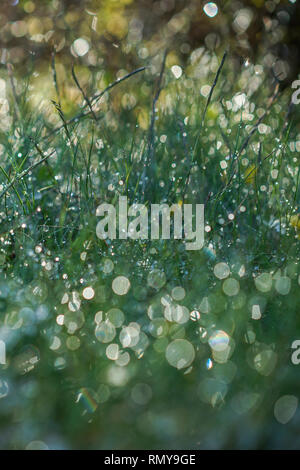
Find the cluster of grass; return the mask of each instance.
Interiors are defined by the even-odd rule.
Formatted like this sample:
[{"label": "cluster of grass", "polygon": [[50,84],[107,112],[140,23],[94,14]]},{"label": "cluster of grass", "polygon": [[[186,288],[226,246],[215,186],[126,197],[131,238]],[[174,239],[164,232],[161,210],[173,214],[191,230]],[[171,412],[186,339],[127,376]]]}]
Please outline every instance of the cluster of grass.
[{"label": "cluster of grass", "polygon": [[[293,416],[293,404],[297,395],[295,367],[290,361],[290,347],[300,326],[297,310],[299,285],[298,194],[299,110],[291,105],[289,89],[281,93],[259,64],[245,64],[239,68],[230,58],[219,60],[198,50],[183,75],[180,69],[166,69],[164,59],[154,81],[151,69],[140,69],[88,97],[74,68],[72,72],[80,100],[75,116],[63,111],[59,80],[52,62],[53,95],[34,109],[35,93],[31,77],[22,79],[22,88],[10,72],[0,131],[0,326],[0,336],[7,345],[7,364],[0,366],[0,447],[100,448],[257,447],[297,446],[299,438],[293,435],[296,417],[282,431],[287,409]],[[199,252],[187,252],[182,241],[118,240],[105,242],[96,238],[96,208],[102,201],[116,203],[120,195],[127,195],[129,203],[205,203],[205,247]],[[125,277],[130,288],[120,296],[119,276]]]}]

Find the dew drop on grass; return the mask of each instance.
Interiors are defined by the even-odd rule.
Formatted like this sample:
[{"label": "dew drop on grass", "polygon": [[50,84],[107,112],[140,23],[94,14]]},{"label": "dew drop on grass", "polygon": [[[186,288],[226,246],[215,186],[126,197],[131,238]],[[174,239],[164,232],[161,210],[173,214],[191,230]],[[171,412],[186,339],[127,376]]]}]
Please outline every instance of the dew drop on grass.
[{"label": "dew drop on grass", "polygon": [[200,312],[205,314],[209,313],[211,309],[210,304],[208,298],[209,297],[204,297],[201,302],[199,308]]},{"label": "dew drop on grass", "polygon": [[119,366],[124,367],[128,365],[130,361],[130,356],[128,352],[125,352],[120,354],[116,361],[116,364]]},{"label": "dew drop on grass", "polygon": [[94,413],[97,409],[98,407],[99,401],[97,393],[93,390],[92,389],[83,387],[84,388],[79,389],[76,400],[76,403],[79,404],[82,408],[84,413],[88,413],[90,414]]},{"label": "dew drop on grass", "polygon": [[267,292],[271,290],[272,288],[272,275],[268,273],[261,273],[255,280],[255,285],[258,291],[259,290],[261,292]]},{"label": "dew drop on grass", "polygon": [[259,305],[256,304],[252,306],[252,319],[254,320],[258,320],[260,319],[262,315],[261,314],[261,310]]},{"label": "dew drop on grass", "polygon": [[111,360],[117,360],[119,356],[119,348],[118,344],[114,343],[107,346],[106,351],[106,356]]},{"label": "dew drop on grass", "polygon": [[78,56],[82,57],[82,56],[86,55],[90,48],[90,46],[87,40],[83,38],[77,38],[73,43],[71,47],[71,51],[72,53],[75,57]]},{"label": "dew drop on grass", "polygon": [[96,313],[94,319],[95,323],[98,324],[102,322],[103,317],[103,313],[104,312],[100,311]]},{"label": "dew drop on grass", "polygon": [[239,283],[236,279],[232,278],[228,278],[230,279],[226,279],[223,284],[223,289],[224,293],[228,296],[234,296],[238,294],[240,289],[240,287]]},{"label": "dew drop on grass", "polygon": [[140,332],[138,341],[136,345],[132,346],[131,347],[132,350],[135,351],[136,355],[138,358],[139,359],[142,357],[145,351],[148,347],[150,343],[148,337],[145,333],[141,332]]},{"label": "dew drop on grass", "polygon": [[61,303],[62,305],[68,303],[69,299],[69,297],[67,293],[64,293],[62,298]]},{"label": "dew drop on grass", "polygon": [[180,301],[184,299],[185,295],[185,289],[179,286],[178,287],[174,287],[171,294],[173,299],[176,301]]},{"label": "dew drop on grass", "polygon": [[152,336],[156,337],[160,337],[165,336],[165,335],[167,331],[167,324],[164,319],[158,318],[154,318],[156,319],[153,319],[149,327],[149,331]]},{"label": "dew drop on grass", "polygon": [[54,351],[60,348],[61,344],[61,341],[59,337],[58,336],[54,336],[50,345],[49,348]]},{"label": "dew drop on grass", "polygon": [[196,321],[200,320],[201,316],[200,312],[196,310],[194,310],[190,312],[190,318],[192,321]]},{"label": "dew drop on grass", "polygon": [[284,395],[277,400],[274,407],[274,413],[275,417],[279,423],[284,424],[286,424],[292,419],[296,412],[298,405],[298,399],[296,396],[290,395]]},{"label": "dew drop on grass", "polygon": [[291,280],[290,278],[286,276],[284,276],[277,278],[275,284],[275,288],[278,293],[282,295],[288,295],[290,291],[291,287]]},{"label": "dew drop on grass", "polygon": [[168,318],[166,317],[168,320],[179,324],[183,324],[189,321],[189,311],[186,306],[178,305],[172,305],[174,306],[166,307],[165,312],[165,317],[166,315],[166,311],[167,311],[171,312]]},{"label": "dew drop on grass", "polygon": [[176,339],[171,342],[168,346],[166,350],[166,358],[170,365],[178,369],[182,369],[188,367],[193,361],[195,357],[195,351],[193,345],[188,341],[184,339]]},{"label": "dew drop on grass", "polygon": [[73,351],[77,350],[80,346],[80,340],[79,338],[75,336],[72,336],[68,338],[66,342],[67,348],[72,351]]},{"label": "dew drop on grass", "polygon": [[115,366],[117,365],[113,364],[108,368],[107,375],[107,379],[110,384],[119,387],[125,386],[128,381],[129,377],[126,368]]},{"label": "dew drop on grass", "polygon": [[104,260],[102,264],[102,269],[105,274],[109,274],[113,271],[114,267],[114,265],[113,261],[107,258],[107,259]]},{"label": "dew drop on grass", "polygon": [[200,399],[205,403],[212,405],[213,407],[224,401],[224,399],[227,393],[228,387],[225,383],[221,381],[214,378],[204,378],[200,383],[198,391]]},{"label": "dew drop on grass", "polygon": [[229,266],[225,263],[221,262],[221,263],[216,264],[214,268],[214,275],[219,279],[225,279],[229,276],[230,272],[230,270]]},{"label": "dew drop on grass", "polygon": [[8,395],[9,391],[9,387],[7,381],[0,379],[0,399],[6,397]]},{"label": "dew drop on grass", "polygon": [[226,332],[222,330],[217,330],[210,336],[208,342],[211,348],[215,351],[220,352],[226,350],[229,344],[230,339]]},{"label": "dew drop on grass", "polygon": [[149,286],[157,290],[163,287],[166,282],[166,278],[165,274],[162,270],[156,269],[154,269],[149,273],[147,281]]},{"label": "dew drop on grass", "polygon": [[181,77],[182,73],[182,68],[180,66],[176,65],[175,65],[171,67],[171,70],[176,79],[179,79]]},{"label": "dew drop on grass", "polygon": [[71,299],[68,304],[68,307],[71,312],[75,312],[79,310],[81,305],[81,301],[80,300],[79,295],[75,290],[72,294]]},{"label": "dew drop on grass", "polygon": [[57,316],[56,319],[56,323],[60,326],[62,326],[64,323],[64,316],[65,315],[61,314]]},{"label": "dew drop on grass", "polygon": [[128,326],[126,327],[125,327],[121,330],[119,338],[123,348],[130,347],[137,345],[139,338],[140,331],[139,328],[132,326]]},{"label": "dew drop on grass", "polygon": [[111,308],[106,314],[107,319],[117,328],[121,327],[124,322],[125,318],[125,316],[124,314],[120,309],[116,308]]},{"label": "dew drop on grass", "polygon": [[248,344],[253,344],[255,342],[256,336],[254,331],[250,330],[248,330],[245,335],[245,342]]},{"label": "dew drop on grass", "polygon": [[255,370],[260,374],[264,376],[268,376],[272,373],[276,366],[277,360],[277,354],[271,349],[266,347],[262,347],[260,351],[256,354],[254,352],[254,356],[252,360],[252,365]]},{"label": "dew drop on grass", "polygon": [[76,330],[81,328],[83,325],[85,320],[84,317],[83,313],[81,311],[71,312],[66,312],[64,316],[64,325],[65,325],[67,329],[69,334],[73,334]]},{"label": "dew drop on grass", "polygon": [[235,340],[234,342],[233,338],[229,338],[229,343],[227,347],[221,351],[218,351],[214,349],[212,350],[213,354],[213,360],[218,363],[221,364],[225,364],[229,360],[233,353],[235,348]]},{"label": "dew drop on grass", "polygon": [[166,294],[161,297],[161,304],[165,307],[170,306],[172,302],[172,299],[170,295],[168,294]]},{"label": "dew drop on grass", "polygon": [[84,288],[84,289],[82,294],[84,299],[89,300],[93,299],[93,298],[95,294],[94,289],[91,287],[88,287]]},{"label": "dew drop on grass", "polygon": [[204,13],[209,17],[211,18],[215,17],[218,13],[218,9],[217,5],[213,2],[208,2],[203,8]]},{"label": "dew drop on grass", "polygon": [[97,325],[95,331],[95,335],[98,341],[103,343],[107,343],[111,342],[114,338],[116,334],[116,330],[113,324],[108,321],[104,321],[106,322],[102,322]]},{"label": "dew drop on grass", "polygon": [[130,288],[130,283],[129,279],[124,276],[119,276],[115,278],[112,283],[112,288],[115,294],[122,296],[122,295],[126,295]]}]

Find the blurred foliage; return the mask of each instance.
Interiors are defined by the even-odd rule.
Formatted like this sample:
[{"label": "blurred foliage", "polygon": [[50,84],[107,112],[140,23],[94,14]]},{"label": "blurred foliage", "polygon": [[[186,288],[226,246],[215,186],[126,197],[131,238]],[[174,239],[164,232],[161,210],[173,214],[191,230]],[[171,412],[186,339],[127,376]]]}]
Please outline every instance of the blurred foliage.
[{"label": "blurred foliage", "polygon": [[[123,69],[129,70],[142,65],[148,65],[156,54],[164,48],[170,49],[169,63],[184,65],[191,52],[204,45],[209,49],[218,52],[225,47],[242,60],[248,59],[256,61],[258,56],[280,81],[291,81],[298,72],[299,62],[299,6],[297,1],[267,0],[240,0],[216,2],[218,6],[218,14],[211,18],[204,12],[203,8],[207,2],[196,0],[159,0],[155,1],[143,0],[136,1],[132,0],[2,0],[0,8],[0,58],[3,65],[10,61],[14,66],[19,74],[28,73],[28,64],[32,60],[32,69],[39,72],[45,71],[49,66],[51,54],[55,51],[62,76],[68,74],[73,61],[97,71],[104,70],[116,73]],[[79,39],[85,40],[80,47]]]}]

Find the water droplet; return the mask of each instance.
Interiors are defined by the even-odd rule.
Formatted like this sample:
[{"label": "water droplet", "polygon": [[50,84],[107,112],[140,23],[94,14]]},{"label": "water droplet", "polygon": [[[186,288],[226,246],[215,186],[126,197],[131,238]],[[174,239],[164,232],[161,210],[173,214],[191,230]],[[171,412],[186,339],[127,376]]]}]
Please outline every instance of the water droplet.
[{"label": "water droplet", "polygon": [[218,13],[218,9],[217,5],[213,2],[208,2],[203,8],[203,12],[204,10],[205,14],[211,18],[215,17]]},{"label": "water droplet", "polygon": [[279,423],[283,424],[287,424],[293,417],[297,409],[298,405],[298,399],[296,396],[290,395],[284,395],[277,400],[274,407],[274,413],[275,417]]},{"label": "water droplet", "polygon": [[225,332],[221,330],[217,330],[210,336],[208,342],[211,348],[216,351],[219,352],[226,350],[229,344],[229,339],[230,339],[226,332]]},{"label": "water droplet", "polygon": [[217,264],[216,264],[214,268],[214,275],[219,279],[225,279],[229,276],[230,272],[230,268],[229,267],[226,263],[222,262]]},{"label": "water droplet", "polygon": [[130,283],[129,279],[124,276],[119,276],[115,278],[112,283],[112,288],[115,293],[116,294],[122,296],[122,295],[126,295],[130,288]]},{"label": "water droplet", "polygon": [[188,367],[193,361],[195,357],[195,351],[193,345],[188,341],[184,339],[176,339],[169,344],[166,350],[166,358],[170,365],[178,369],[182,369]]}]

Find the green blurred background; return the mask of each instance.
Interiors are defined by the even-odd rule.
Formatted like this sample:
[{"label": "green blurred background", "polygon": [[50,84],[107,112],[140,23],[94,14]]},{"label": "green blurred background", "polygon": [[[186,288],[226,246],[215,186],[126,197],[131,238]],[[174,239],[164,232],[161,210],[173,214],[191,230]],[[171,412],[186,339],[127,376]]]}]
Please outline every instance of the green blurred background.
[{"label": "green blurred background", "polygon": [[193,50],[205,45],[208,49],[218,51],[226,48],[240,60],[255,59],[259,56],[280,81],[289,82],[296,76],[299,64],[299,6],[297,0],[241,0],[217,1],[218,13],[211,17],[202,9],[207,2],[196,0],[135,0],[2,0],[0,8],[0,55],[2,67],[8,62],[12,63],[18,73],[28,72],[28,65],[31,60],[35,71],[43,72],[48,69],[51,54],[55,51],[61,75],[66,74],[71,63],[76,62],[98,71],[106,70],[116,73],[123,69],[130,70],[137,66],[150,64],[152,57],[165,48],[169,48],[170,52],[168,59],[169,63],[184,64]]}]

